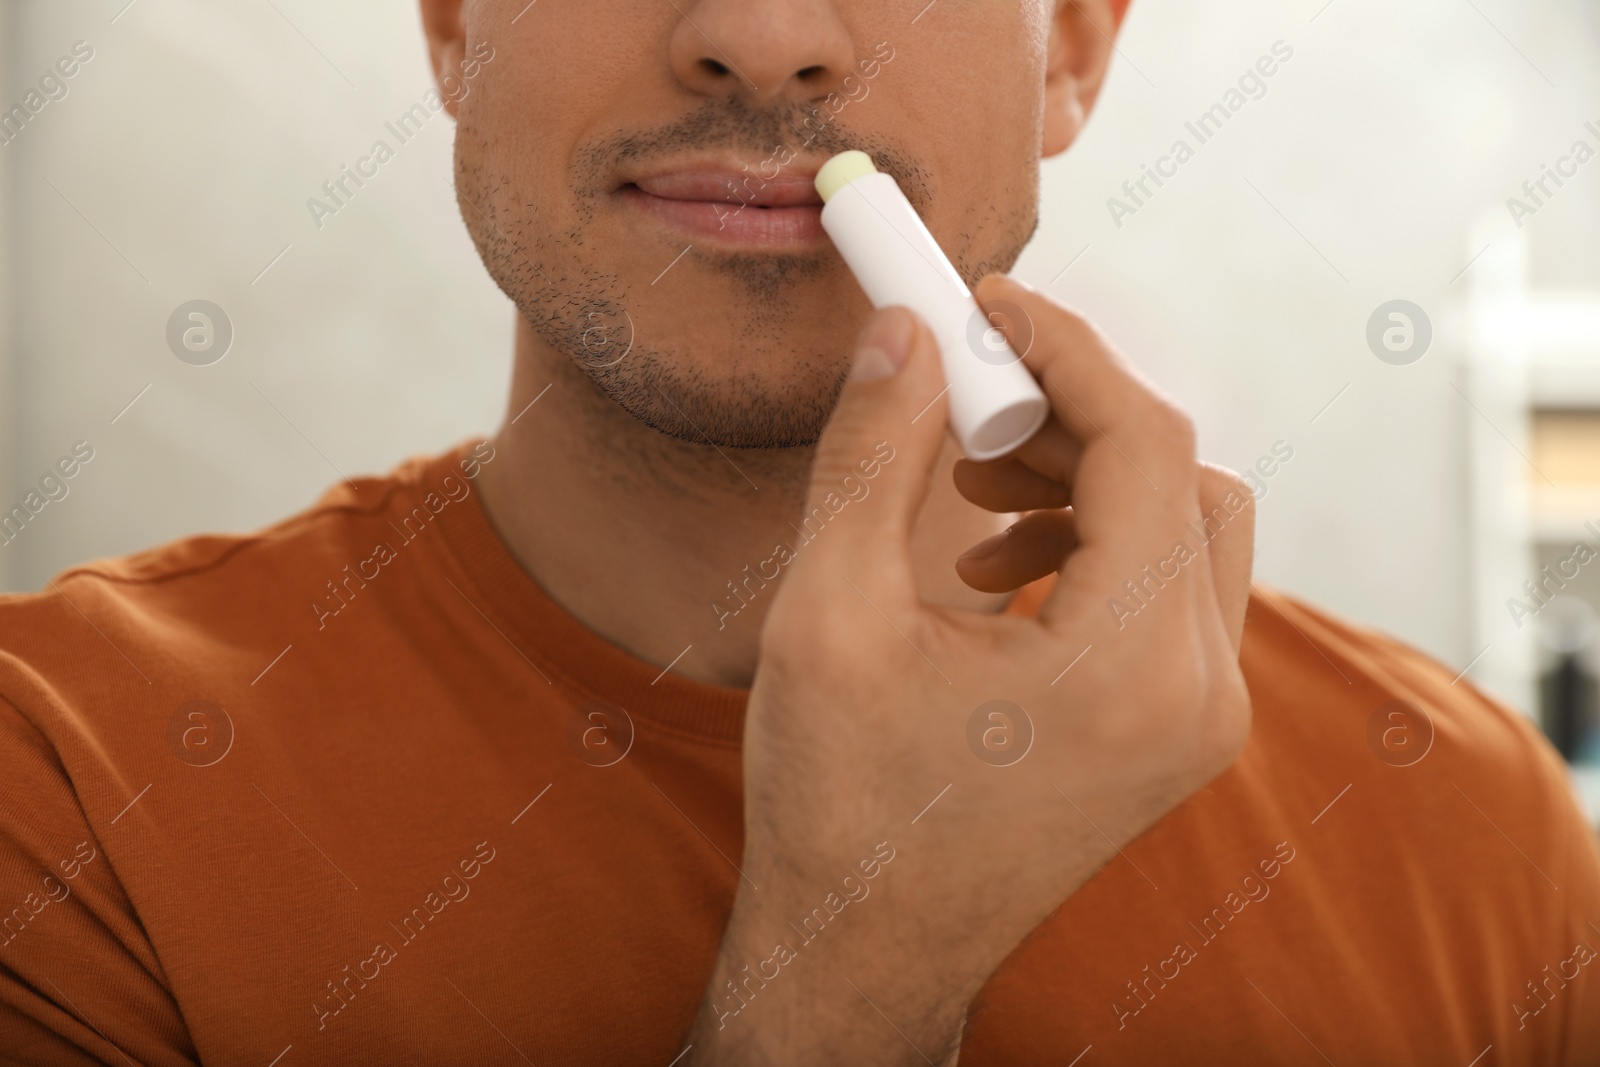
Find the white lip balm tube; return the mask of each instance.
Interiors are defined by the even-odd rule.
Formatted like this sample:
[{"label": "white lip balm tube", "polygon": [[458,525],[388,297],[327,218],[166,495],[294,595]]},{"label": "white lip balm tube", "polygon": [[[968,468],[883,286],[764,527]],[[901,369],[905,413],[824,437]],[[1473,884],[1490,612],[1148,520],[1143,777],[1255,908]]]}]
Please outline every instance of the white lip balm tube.
[{"label": "white lip balm tube", "polygon": [[852,150],[835,155],[819,170],[814,183],[824,203],[820,221],[875,308],[902,304],[924,317],[937,341],[948,386],[950,426],[966,455],[977,462],[1000,458],[1023,444],[1044,424],[1049,412],[1048,399],[999,331],[994,327],[891,175],[878,171],[869,154]]}]

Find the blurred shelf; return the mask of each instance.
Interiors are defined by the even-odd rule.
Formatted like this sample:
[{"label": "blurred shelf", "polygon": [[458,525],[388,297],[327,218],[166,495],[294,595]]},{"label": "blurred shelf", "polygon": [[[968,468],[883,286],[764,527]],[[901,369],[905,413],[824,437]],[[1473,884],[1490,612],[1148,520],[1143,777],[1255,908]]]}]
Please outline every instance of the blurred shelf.
[{"label": "blurred shelf", "polygon": [[1592,523],[1600,530],[1600,485],[1554,487],[1536,486],[1531,494],[1530,535],[1532,540],[1539,543],[1564,544],[1579,540],[1592,543],[1597,540],[1597,534],[1586,528],[1586,523]]}]

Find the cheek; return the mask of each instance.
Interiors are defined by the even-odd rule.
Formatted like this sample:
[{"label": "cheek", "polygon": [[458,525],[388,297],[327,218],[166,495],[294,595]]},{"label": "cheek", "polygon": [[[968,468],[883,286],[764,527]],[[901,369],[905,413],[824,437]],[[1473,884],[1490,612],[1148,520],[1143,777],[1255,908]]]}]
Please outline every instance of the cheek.
[{"label": "cheek", "polygon": [[[940,99],[938,109],[916,108],[893,133],[921,153],[928,167],[929,193],[935,208],[926,222],[970,285],[989,270],[1009,270],[1033,232],[1037,218],[1044,67],[1043,37],[1020,9],[1038,6],[1009,1],[973,34],[928,48],[903,48],[885,70],[862,112],[890,111],[889,102]],[[890,114],[885,120],[893,124],[900,118]],[[1018,44],[1036,38],[1038,45]]]},{"label": "cheek", "polygon": [[[481,135],[469,148],[499,175],[514,178],[523,204],[537,194],[541,212],[562,213],[572,202],[572,176],[581,166],[582,145],[625,128],[650,129],[662,116],[631,112],[629,106],[656,96],[664,74],[660,43],[649,38],[670,31],[659,27],[660,19],[643,19],[632,0],[591,0],[582,4],[528,4],[526,0],[491,0],[466,6],[468,40],[494,42],[494,59],[483,65],[461,103],[462,119]],[[668,17],[678,18],[669,5],[664,7]]]}]

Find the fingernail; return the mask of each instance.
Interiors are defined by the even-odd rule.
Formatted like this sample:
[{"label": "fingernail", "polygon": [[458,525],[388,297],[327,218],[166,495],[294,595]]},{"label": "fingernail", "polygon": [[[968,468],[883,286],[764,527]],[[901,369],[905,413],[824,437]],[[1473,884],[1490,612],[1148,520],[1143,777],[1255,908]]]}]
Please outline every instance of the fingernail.
[{"label": "fingernail", "polygon": [[856,382],[871,382],[894,375],[906,361],[913,335],[913,325],[908,314],[902,310],[875,312],[860,336],[850,378]]},{"label": "fingernail", "polygon": [[1014,527],[1010,527],[1004,531],[980,542],[963,554],[961,558],[972,560],[979,560],[987,558],[995,554],[1008,539]]},{"label": "fingernail", "polygon": [[850,378],[851,382],[872,382],[892,376],[897,369],[883,350],[877,347],[861,346],[858,350],[851,371]]}]

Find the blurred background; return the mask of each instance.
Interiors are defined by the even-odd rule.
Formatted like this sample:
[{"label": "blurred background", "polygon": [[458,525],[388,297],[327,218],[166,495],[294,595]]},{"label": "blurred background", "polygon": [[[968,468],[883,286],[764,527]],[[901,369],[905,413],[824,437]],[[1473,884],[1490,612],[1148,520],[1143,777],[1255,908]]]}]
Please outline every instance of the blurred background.
[{"label": "blurred background", "polygon": [[[1134,0],[1105,92],[1081,142],[1045,167],[1042,224],[1017,273],[1089,312],[1132,358],[1198,418],[1206,458],[1261,474],[1257,578],[1417,645],[1539,721],[1578,767],[1593,818],[1600,809],[1599,732],[1595,729],[1600,547],[1600,7],[1577,0],[1221,0]],[[507,392],[513,310],[487,277],[461,225],[448,181],[452,122],[435,114],[335,216],[314,220],[305,205],[432,87],[416,10],[405,0],[0,0],[0,511],[0,590],[34,590],[65,566],[199,531],[247,531],[305,507],[342,474],[373,473],[495,427]],[[202,353],[174,359],[186,329]]]}]

